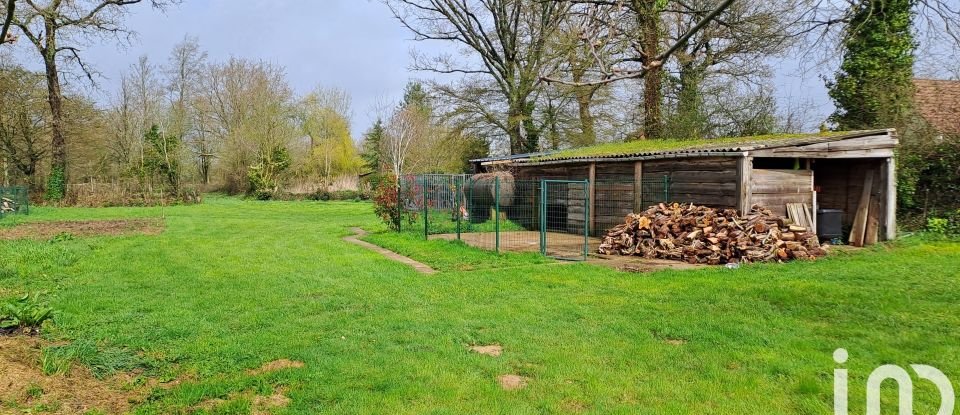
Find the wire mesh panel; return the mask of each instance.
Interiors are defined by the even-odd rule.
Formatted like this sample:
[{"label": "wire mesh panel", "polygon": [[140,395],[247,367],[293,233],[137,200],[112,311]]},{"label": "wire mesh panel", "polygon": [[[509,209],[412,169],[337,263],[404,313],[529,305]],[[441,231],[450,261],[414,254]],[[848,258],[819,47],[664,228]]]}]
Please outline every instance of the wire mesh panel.
[{"label": "wire mesh panel", "polygon": [[590,185],[589,181],[569,181],[543,180],[541,187],[541,252],[545,255],[559,259],[574,260],[585,260],[589,249],[589,228],[590,208],[589,191]]},{"label": "wire mesh panel", "polygon": [[670,201],[670,177],[665,175],[659,176],[645,177],[639,183],[633,180],[599,180],[594,182],[592,207],[590,232],[591,236],[602,236],[610,229],[624,222],[625,217],[629,214],[643,211],[655,204]]},{"label": "wire mesh panel", "polygon": [[408,175],[400,178],[398,197],[401,205],[409,214],[411,221],[401,224],[401,231],[414,233],[428,239],[460,240],[469,245],[493,251],[538,252],[551,257],[581,260],[592,250],[590,243],[599,243],[596,237],[622,222],[629,213],[641,211],[654,204],[670,200],[670,176],[658,176],[646,178],[639,182],[624,180],[591,181],[587,180],[516,180],[510,173],[496,172],[471,175]]},{"label": "wire mesh panel", "polygon": [[15,186],[11,187],[0,187],[0,217],[11,214],[29,214],[29,201],[27,188],[23,186]]},{"label": "wire mesh panel", "polygon": [[462,188],[466,175],[406,175],[399,179],[398,197],[402,208],[408,212],[412,221],[401,224],[401,231],[416,233],[426,236],[441,234],[456,233],[458,226],[464,215],[465,202],[463,199]]}]

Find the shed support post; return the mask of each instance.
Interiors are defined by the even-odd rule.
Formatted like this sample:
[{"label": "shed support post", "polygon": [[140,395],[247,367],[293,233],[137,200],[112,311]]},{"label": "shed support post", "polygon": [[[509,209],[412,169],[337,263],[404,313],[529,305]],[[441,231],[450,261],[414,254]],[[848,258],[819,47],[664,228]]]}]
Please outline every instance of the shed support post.
[{"label": "shed support post", "polygon": [[589,216],[587,224],[590,229],[595,229],[595,210],[594,208],[596,192],[596,163],[590,163],[588,176],[589,176],[587,185],[588,189],[588,193],[585,208],[589,212]]},{"label": "shed support post", "polygon": [[885,197],[886,195],[885,218],[885,240],[894,240],[897,234],[896,215],[897,201],[896,174],[896,163],[894,157],[886,158],[886,167],[885,171],[886,181]]},{"label": "shed support post", "polygon": [[742,214],[746,214],[751,208],[752,191],[751,186],[751,177],[753,162],[753,157],[749,156],[748,153],[744,153],[743,157],[739,158],[738,165],[739,175],[738,194],[739,202],[737,208]]},{"label": "shed support post", "polygon": [[636,161],[634,165],[634,213],[643,211],[646,209],[643,205],[643,192],[642,161]]}]

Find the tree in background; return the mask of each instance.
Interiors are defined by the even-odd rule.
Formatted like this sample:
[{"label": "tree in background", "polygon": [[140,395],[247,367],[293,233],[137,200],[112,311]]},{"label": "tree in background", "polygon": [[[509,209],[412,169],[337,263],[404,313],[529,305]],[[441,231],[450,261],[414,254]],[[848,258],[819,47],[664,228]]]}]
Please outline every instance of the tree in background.
[{"label": "tree in background", "polygon": [[[212,151],[203,123],[204,119],[199,113],[198,102],[202,93],[203,78],[207,63],[207,53],[201,49],[198,39],[188,36],[175,46],[171,52],[166,65],[162,68],[165,78],[166,104],[165,127],[166,133],[177,138],[178,144],[191,154],[191,164],[196,166],[196,170],[201,182],[205,184],[209,182],[210,156]],[[180,158],[187,154],[178,154]]]},{"label": "tree in background", "polygon": [[912,86],[914,59],[914,51],[917,45],[912,32],[913,9],[915,0],[863,0],[853,4],[852,17],[847,25],[843,45],[843,60],[834,81],[828,84],[830,97],[836,102],[837,111],[830,117],[840,130],[854,130],[903,125],[910,108],[913,92]]},{"label": "tree in background", "polygon": [[[784,52],[797,39],[791,35],[797,14],[798,0],[772,2],[753,0],[743,0],[733,4],[722,14],[718,23],[703,28],[681,43],[666,69],[670,76],[667,95],[673,103],[667,106],[663,137],[688,139],[709,138],[732,133],[728,129],[719,127],[723,124],[755,124],[750,128],[737,128],[744,131],[773,132],[756,128],[758,117],[764,116],[759,112],[729,111],[746,102],[754,104],[764,101],[764,95],[769,95],[762,84],[770,75],[764,59]],[[711,1],[696,0],[688,2],[671,2],[664,13],[665,37],[669,42],[677,42],[711,10]],[[763,105],[756,109],[768,110],[768,105]],[[727,119],[715,119],[718,114]]]},{"label": "tree in background", "polygon": [[49,140],[47,136],[48,110],[45,106],[45,90],[43,74],[32,72],[16,66],[1,66],[0,71],[0,155],[3,164],[2,181],[3,185],[10,185],[11,177],[10,167],[14,168],[18,176],[23,178],[31,190],[38,190],[38,177],[40,163],[47,156]]},{"label": "tree in background", "polygon": [[366,169],[370,172],[378,172],[382,170],[384,166],[384,160],[381,153],[382,143],[384,139],[385,131],[383,120],[379,118],[374,123],[374,125],[368,129],[363,138],[361,156],[364,162]]},{"label": "tree in background", "polygon": [[[85,76],[93,82],[93,71],[80,56],[81,46],[70,43],[78,39],[88,39],[92,36],[124,35],[131,33],[121,25],[126,6],[139,3],[144,0],[77,0],[73,1],[51,0],[45,3],[38,1],[29,1],[13,15],[13,22],[36,49],[43,61],[47,82],[49,104],[51,112],[51,166],[47,188],[47,198],[54,201],[62,200],[65,196],[67,181],[67,139],[64,133],[63,98],[60,62],[64,61],[77,64]],[[150,0],[156,8],[167,4],[160,0]]]},{"label": "tree in background", "polygon": [[510,151],[515,154],[538,151],[540,143],[540,127],[534,119],[537,93],[550,63],[547,52],[547,43],[554,35],[568,8],[566,2],[543,1],[535,2],[508,0],[492,0],[481,2],[466,2],[458,0],[385,0],[395,17],[421,41],[429,40],[452,42],[470,54],[470,58],[460,61],[449,55],[416,58],[414,69],[444,74],[462,74],[468,77],[460,85],[447,85],[437,90],[445,94],[458,107],[460,112],[471,116],[474,121],[485,123],[507,137]]},{"label": "tree in background", "polygon": [[149,145],[145,151],[143,175],[151,181],[159,179],[159,183],[172,195],[178,195],[180,188],[180,164],[176,155],[180,141],[177,137],[170,135],[164,135],[155,123],[146,134],[144,141]]},{"label": "tree in background", "polygon": [[285,174],[287,170],[270,167],[283,154],[289,155],[290,144],[300,133],[295,123],[296,108],[292,92],[286,81],[283,69],[267,63],[235,58],[231,58],[228,62],[209,65],[205,79],[201,106],[207,114],[206,128],[215,143],[216,166],[221,175],[225,191],[232,193],[256,192],[248,176],[251,166],[265,165],[263,172]]},{"label": "tree in background", "polygon": [[381,153],[393,177],[398,178],[409,171],[409,164],[413,154],[413,149],[417,147],[415,143],[425,141],[430,129],[430,121],[426,114],[412,106],[401,106],[391,116],[386,124],[385,129],[384,139],[381,143]]},{"label": "tree in background", "polygon": [[[662,71],[669,58],[694,35],[714,22],[735,1],[726,0],[704,9],[701,18],[671,44],[662,45],[662,13],[669,0],[640,0],[618,1],[569,0],[590,16],[580,35],[582,47],[594,57],[595,77],[581,81],[575,81],[565,77],[547,77],[546,81],[574,86],[582,86],[608,84],[627,80],[644,78],[643,103],[643,137],[656,138],[661,135]],[[616,53],[598,53],[599,49],[611,46]]]},{"label": "tree in background", "polygon": [[9,30],[12,25],[15,14],[17,0],[3,0],[0,4],[0,13],[3,17],[3,19],[0,23],[0,45],[7,43],[12,43],[16,41],[16,38]]},{"label": "tree in background", "polygon": [[350,97],[344,90],[317,88],[301,100],[299,113],[301,131],[309,138],[309,151],[307,163],[302,169],[303,174],[318,176],[323,186],[328,187],[335,180],[346,175],[355,175],[360,172],[362,161],[351,136],[349,116]]}]

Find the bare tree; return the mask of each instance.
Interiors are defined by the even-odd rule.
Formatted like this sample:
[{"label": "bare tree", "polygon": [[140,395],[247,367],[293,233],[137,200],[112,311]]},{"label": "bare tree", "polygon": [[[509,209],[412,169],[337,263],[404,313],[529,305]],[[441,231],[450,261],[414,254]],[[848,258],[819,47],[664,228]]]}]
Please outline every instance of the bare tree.
[{"label": "bare tree", "polygon": [[[217,163],[226,181],[227,190],[231,192],[241,192],[249,189],[248,174],[252,166],[272,161],[274,153],[287,151],[289,143],[298,135],[294,121],[293,94],[285,78],[283,68],[261,62],[232,58],[228,62],[209,66],[200,107],[204,115],[204,126],[210,137],[212,153],[217,157]],[[269,177],[271,183],[280,177]]]},{"label": "bare tree", "polygon": [[[855,11],[862,6],[875,7],[872,0],[803,0],[798,6],[799,15],[795,18],[795,27],[790,34],[804,40],[801,51],[804,55],[802,60],[808,67],[818,67],[839,57],[838,53],[844,34],[857,31],[858,27],[850,27]],[[924,53],[918,53],[918,60],[922,62],[929,54],[939,58],[942,50],[947,50],[955,58],[955,53],[960,47],[960,7],[955,0],[917,0],[912,3],[915,11],[913,24],[919,44],[918,48]]]},{"label": "bare tree", "polygon": [[405,172],[412,150],[416,147],[415,143],[423,138],[429,128],[429,121],[423,112],[412,106],[398,108],[386,123],[384,139],[381,144],[382,146],[381,153],[390,167],[394,176],[398,178]]},{"label": "bare tree", "polygon": [[[385,0],[396,18],[420,40],[452,42],[467,51],[472,59],[458,60],[449,55],[429,57],[416,56],[414,69],[444,74],[460,74],[476,78],[467,81],[467,88],[447,88],[440,91],[448,93],[448,98],[463,104],[460,108],[475,110],[478,117],[503,132],[509,139],[511,153],[535,152],[539,146],[540,128],[533,119],[536,105],[535,95],[550,64],[547,54],[547,43],[554,35],[568,8],[566,1],[535,2],[512,0],[485,0],[480,2],[464,0]],[[469,85],[484,84],[485,92],[492,92],[506,107],[502,114],[486,105],[476,105],[482,98],[470,93]]]},{"label": "bare tree", "polygon": [[[64,130],[63,98],[60,62],[78,65],[86,78],[93,82],[93,71],[81,57],[82,46],[71,42],[79,38],[115,36],[121,39],[133,33],[122,26],[122,20],[128,6],[140,3],[145,0],[49,0],[45,2],[32,0],[24,2],[26,6],[14,13],[12,21],[36,49],[43,61],[47,80],[48,100],[51,111],[51,159],[50,184],[47,197],[58,200],[63,198],[67,179],[67,145]],[[168,3],[164,0],[149,0],[156,7],[161,7]]]},{"label": "bare tree", "polygon": [[[350,109],[351,99],[348,93],[342,89],[317,87],[300,101],[298,112],[298,120],[303,133],[309,138],[309,149],[307,157],[307,171],[318,170],[323,186],[328,186],[336,176],[356,167],[356,149],[350,135]],[[317,169],[310,168],[317,165]]]},{"label": "bare tree", "polygon": [[157,74],[157,67],[149,62],[148,56],[141,56],[136,64],[131,66],[129,74],[122,81],[128,83],[127,87],[131,95],[133,107],[132,115],[134,116],[132,125],[134,135],[139,141],[138,149],[139,153],[139,164],[138,169],[142,172],[144,167],[145,155],[148,145],[145,141],[145,135],[155,125],[161,126],[161,134],[165,134],[166,129],[162,119],[163,95],[163,88]]},{"label": "bare tree", "polygon": [[[718,82],[730,85],[743,84],[759,85],[768,75],[768,68],[764,58],[784,52],[795,38],[790,35],[799,1],[786,1],[774,2],[745,0],[733,4],[712,24],[693,35],[677,49],[670,64],[666,67],[669,72],[675,71],[675,104],[667,118],[664,135],[676,138],[698,138],[710,136],[710,116],[704,106],[706,83],[713,78],[724,78]],[[711,10],[711,0],[675,1],[665,12],[665,37],[672,42],[676,41],[701,20],[703,15]],[[738,106],[733,101],[729,105]],[[731,96],[728,90],[725,96]]]},{"label": "bare tree", "polygon": [[169,108],[167,131],[182,141],[186,141],[188,133],[194,130],[190,114],[194,102],[199,94],[207,57],[207,53],[201,49],[197,38],[187,36],[174,47],[163,70],[166,76],[166,89]]},{"label": "bare tree", "polygon": [[0,153],[4,166],[4,184],[9,183],[8,163],[12,164],[32,189],[37,186],[36,177],[40,163],[47,154],[48,148],[45,142],[48,117],[44,105],[44,80],[42,75],[16,67],[0,67]]},{"label": "bare tree", "polygon": [[14,43],[17,39],[9,30],[12,25],[16,8],[16,0],[4,0],[2,11],[4,18],[0,23],[0,45],[7,43]]},{"label": "bare tree", "polygon": [[123,171],[128,171],[134,166],[139,164],[140,156],[134,157],[134,153],[140,153],[136,150],[140,144],[140,139],[137,135],[141,128],[134,118],[134,100],[131,85],[126,75],[122,75],[120,84],[112,103],[110,111],[107,118],[110,131],[109,140],[106,144],[108,152],[108,160],[117,170],[116,174]]},{"label": "bare tree", "polygon": [[[661,52],[661,18],[660,1],[652,0],[569,0],[586,8],[583,12],[591,17],[580,36],[584,48],[594,57],[596,72],[595,79],[578,81],[567,78],[547,77],[546,81],[576,86],[601,85],[631,79],[644,78],[644,134],[648,137],[660,136],[661,114],[661,77],[662,69],[668,59],[694,35],[715,20],[732,4],[734,0],[724,0],[704,13],[701,19]],[[600,52],[599,47],[615,44],[619,53],[611,56]]]},{"label": "bare tree", "polygon": [[[165,75],[165,85],[167,100],[165,133],[175,137],[180,147],[184,146],[193,154],[189,162],[195,163],[199,175],[205,184],[208,177],[209,166],[206,148],[206,136],[200,127],[197,104],[201,91],[207,56],[206,52],[201,49],[197,38],[186,36],[182,41],[174,46],[166,65],[162,68]],[[164,152],[167,157],[179,158],[187,155],[178,153],[173,154],[165,148]]]}]

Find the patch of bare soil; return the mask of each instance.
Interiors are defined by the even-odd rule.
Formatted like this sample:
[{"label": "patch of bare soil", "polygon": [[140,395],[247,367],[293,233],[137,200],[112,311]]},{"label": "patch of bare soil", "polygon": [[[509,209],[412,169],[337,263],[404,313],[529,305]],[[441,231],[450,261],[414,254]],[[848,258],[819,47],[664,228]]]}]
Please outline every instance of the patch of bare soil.
[{"label": "patch of bare soil", "polygon": [[469,349],[476,353],[490,356],[497,357],[501,355],[503,350],[502,346],[496,344],[492,345],[481,345],[473,346]]},{"label": "patch of bare soil", "polygon": [[41,222],[25,223],[9,228],[0,228],[0,240],[32,239],[37,240],[47,240],[62,234],[67,234],[78,237],[101,236],[111,236],[135,234],[154,235],[162,233],[164,226],[162,219],[132,219],[130,220],[71,221]]},{"label": "patch of bare soil", "polygon": [[253,400],[252,415],[263,415],[270,414],[275,409],[282,408],[288,406],[291,402],[290,398],[285,395],[285,391],[282,388],[275,390],[274,394],[267,396],[256,396]]},{"label": "patch of bare soil", "polygon": [[4,410],[11,410],[15,413],[34,413],[39,407],[45,413],[63,415],[83,414],[94,411],[110,414],[120,414],[129,412],[132,403],[140,402],[147,392],[142,388],[132,388],[130,375],[121,375],[101,380],[94,377],[87,368],[74,364],[68,373],[60,375],[46,376],[42,374],[39,363],[43,343],[39,338],[19,336],[14,337],[0,336],[0,399],[4,404]]},{"label": "patch of bare soil", "polygon": [[229,404],[239,399],[243,399],[250,402],[250,413],[253,415],[268,415],[281,408],[288,406],[291,401],[286,395],[285,389],[281,388],[277,388],[270,396],[258,395],[251,392],[234,393],[229,395],[226,399],[217,398],[205,400],[190,408],[194,412],[202,410],[208,412],[214,412],[218,408]]},{"label": "patch of bare soil", "polygon": [[710,266],[701,264],[690,264],[685,262],[661,259],[654,259],[631,256],[624,256],[593,254],[588,259],[589,263],[613,268],[623,272],[644,273],[653,272],[663,270],[685,270],[705,268]]},{"label": "patch of bare soil", "polygon": [[522,389],[527,386],[528,382],[528,378],[521,376],[513,374],[509,374],[505,375],[498,376],[498,381],[502,389],[509,391]]},{"label": "patch of bare soil", "polygon": [[667,344],[675,346],[680,346],[684,345],[688,342],[687,341],[683,339],[675,339],[669,338],[664,340]]},{"label": "patch of bare soil", "polygon": [[304,367],[304,363],[299,361],[295,361],[287,359],[279,359],[267,363],[256,369],[248,371],[248,375],[258,375],[291,368],[300,368]]}]

